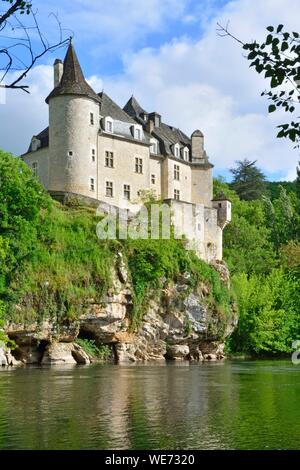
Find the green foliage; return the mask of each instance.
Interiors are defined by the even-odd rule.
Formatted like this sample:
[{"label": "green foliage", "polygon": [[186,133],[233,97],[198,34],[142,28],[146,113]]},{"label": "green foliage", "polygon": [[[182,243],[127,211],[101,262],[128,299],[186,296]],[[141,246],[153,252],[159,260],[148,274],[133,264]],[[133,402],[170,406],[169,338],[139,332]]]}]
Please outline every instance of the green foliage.
[{"label": "green foliage", "polygon": [[248,354],[288,354],[292,349],[292,342],[300,337],[299,296],[300,292],[299,269],[300,264],[299,237],[300,232],[299,213],[299,204],[294,187],[290,185],[284,187],[274,183],[272,197],[266,197],[253,201],[242,201],[223,181],[217,180],[215,184],[215,192],[222,190],[232,200],[232,222],[224,229],[224,257],[233,273],[232,282],[239,306],[239,322],[238,327],[229,340],[226,348],[232,353],[241,352]]},{"label": "green foliage", "polygon": [[77,338],[75,342],[91,357],[94,358],[101,360],[108,360],[111,356],[111,350],[109,346],[105,345],[96,345],[95,341],[90,339],[85,339]]},{"label": "green foliage", "polygon": [[[34,252],[29,260],[24,260],[22,272],[18,272],[7,293],[7,299],[11,305],[10,313],[16,320],[20,315],[27,320],[49,318],[55,319],[58,323],[76,318],[85,311],[88,300],[92,298],[99,301],[111,284],[111,269],[114,263],[115,245],[113,241],[104,241],[98,240],[95,230],[97,220],[93,210],[64,208],[55,204],[50,210],[42,216],[42,227]],[[14,308],[17,302],[21,302],[21,310]]]},{"label": "green foliage", "polygon": [[266,194],[271,200],[271,201],[278,198],[280,194],[281,190],[281,188],[284,188],[288,195],[293,195],[291,194],[296,193],[296,182],[286,181],[278,181],[274,182],[266,182],[266,186],[267,190]]},{"label": "green foliage", "polygon": [[232,222],[224,228],[224,257],[232,274],[236,273],[245,272],[249,274],[254,273],[268,273],[276,264],[276,256],[273,243],[270,239],[270,230],[267,226],[266,221],[266,215],[262,200],[246,201],[240,200],[237,194],[230,189],[228,185],[220,180],[215,180],[214,185],[214,189],[215,195],[222,190],[232,203]]},{"label": "green foliage", "polygon": [[274,269],[269,275],[265,277],[254,275],[247,277],[246,273],[235,275],[232,280],[236,291],[239,309],[239,324],[237,329],[232,336],[229,343],[231,350],[257,354],[273,354],[288,353],[292,351],[292,342],[300,336],[300,315],[298,302],[300,283],[299,279],[281,269]]},{"label": "green foliage", "polygon": [[240,199],[245,200],[254,200],[258,199],[265,193],[266,187],[265,177],[261,171],[255,165],[256,161],[252,162],[246,159],[242,161],[237,161],[237,167],[230,170],[233,176],[233,180],[230,186],[238,195]]},{"label": "green foliage", "polygon": [[285,189],[281,186],[280,190],[279,197],[272,201],[266,197],[263,201],[264,203],[266,224],[270,231],[270,237],[276,250],[278,251],[281,245],[288,243],[288,241],[299,237],[300,219],[296,205],[292,202],[292,197],[288,195]]},{"label": "green foliage", "polygon": [[25,13],[29,15],[32,7],[32,3],[27,1],[23,1],[17,2],[14,0],[3,0],[1,1],[7,2],[11,4],[16,3],[14,4],[19,3],[19,4],[15,10],[20,12],[20,14],[24,14]]},{"label": "green foliage", "polygon": [[42,187],[33,176],[31,171],[20,159],[14,158],[9,154],[0,151],[0,261],[1,265],[0,276],[0,301],[5,300],[7,292],[13,282],[15,282],[16,272],[20,272],[26,261],[30,259],[33,254],[38,242],[38,236],[41,225],[41,213],[47,211],[51,205],[51,200]]},{"label": "green foliage", "polygon": [[128,240],[126,243],[126,251],[128,259],[128,265],[131,275],[134,288],[135,300],[132,322],[133,328],[138,325],[144,312],[144,308],[149,295],[159,291],[167,282],[176,282],[183,274],[188,273],[188,277],[187,281],[192,289],[201,281],[207,282],[211,290],[211,297],[210,302],[216,305],[220,312],[225,314],[229,311],[231,299],[229,291],[222,283],[219,275],[216,270],[198,258],[193,251],[185,250],[185,241],[172,239],[168,240]]}]

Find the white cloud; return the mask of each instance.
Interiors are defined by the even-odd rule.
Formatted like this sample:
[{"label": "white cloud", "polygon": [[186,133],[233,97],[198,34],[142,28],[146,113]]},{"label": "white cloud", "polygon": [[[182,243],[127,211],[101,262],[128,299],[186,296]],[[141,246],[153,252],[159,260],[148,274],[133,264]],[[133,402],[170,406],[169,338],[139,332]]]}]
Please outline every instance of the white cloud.
[{"label": "white cloud", "polygon": [[[86,54],[98,57],[104,55],[108,56],[113,52],[120,54],[131,49],[145,39],[149,33],[162,33],[169,22],[175,19],[181,19],[191,0],[111,0],[107,1],[91,0],[73,0],[71,7],[69,1],[63,0],[59,4],[58,12],[61,23],[75,33],[75,40],[88,44]],[[46,13],[53,10],[52,0],[38,0],[39,10],[41,14],[41,18],[46,17]]]},{"label": "white cloud", "polygon": [[288,10],[282,0],[266,0],[259,2],[258,9],[253,7],[253,2],[249,0],[239,0],[230,3],[216,16],[212,19],[201,39],[195,41],[187,37],[180,38],[164,45],[158,50],[148,48],[127,56],[125,62],[125,73],[116,80],[112,77],[104,82],[106,89],[122,103],[133,92],[147,110],[158,110],[169,123],[179,127],[189,133],[199,127],[205,132],[206,145],[213,161],[218,168],[227,168],[233,164],[235,160],[244,158],[255,159],[265,172],[272,173],[284,172],[290,176],[294,174],[297,161],[297,154],[290,143],[284,140],[276,139],[276,125],[285,122],[290,117],[283,113],[267,116],[267,100],[259,95],[268,84],[249,67],[249,63],[243,57],[243,50],[231,39],[218,37],[216,33],[216,21],[226,24],[227,20],[231,18],[231,30],[245,41],[264,37],[266,25],[284,22],[288,30],[297,30],[300,7],[298,0],[290,0]]},{"label": "white cloud", "polygon": [[32,135],[37,134],[48,125],[48,107],[45,102],[45,99],[53,87],[53,72],[51,66],[41,65],[33,69],[26,82],[30,88],[30,95],[22,91],[7,90],[6,95],[6,103],[0,106],[0,148],[18,154],[24,153],[28,148]]}]

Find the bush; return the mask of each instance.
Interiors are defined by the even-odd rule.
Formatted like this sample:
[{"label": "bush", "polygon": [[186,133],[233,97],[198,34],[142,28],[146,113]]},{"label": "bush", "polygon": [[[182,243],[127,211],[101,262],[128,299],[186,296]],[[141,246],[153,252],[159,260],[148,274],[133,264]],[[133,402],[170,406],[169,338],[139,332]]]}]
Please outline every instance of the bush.
[{"label": "bush", "polygon": [[98,346],[96,345],[94,340],[77,338],[75,342],[87,353],[90,357],[95,358],[102,360],[108,360],[111,356],[111,349],[106,345],[102,345]]}]

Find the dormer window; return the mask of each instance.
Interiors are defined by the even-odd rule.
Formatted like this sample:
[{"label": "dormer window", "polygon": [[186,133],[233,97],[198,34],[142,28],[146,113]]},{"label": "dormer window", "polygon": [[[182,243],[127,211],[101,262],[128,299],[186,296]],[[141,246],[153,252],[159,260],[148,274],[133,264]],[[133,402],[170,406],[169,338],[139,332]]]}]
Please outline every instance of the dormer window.
[{"label": "dormer window", "polygon": [[114,129],[113,128],[113,119],[109,117],[106,117],[105,122],[105,130],[106,132],[113,133]]},{"label": "dormer window", "polygon": [[174,154],[176,158],[180,158],[180,146],[179,144],[175,144],[174,147]]},{"label": "dormer window", "polygon": [[35,137],[33,137],[31,143],[31,151],[33,152],[38,150],[41,146],[41,141]]},{"label": "dormer window", "polygon": [[137,125],[134,125],[132,129],[134,138],[137,140],[142,140],[142,127]]},{"label": "dormer window", "polygon": [[150,139],[150,153],[153,154],[158,154],[158,142],[154,139]]},{"label": "dormer window", "polygon": [[185,161],[189,161],[189,150],[186,146],[183,150],[183,157]]}]

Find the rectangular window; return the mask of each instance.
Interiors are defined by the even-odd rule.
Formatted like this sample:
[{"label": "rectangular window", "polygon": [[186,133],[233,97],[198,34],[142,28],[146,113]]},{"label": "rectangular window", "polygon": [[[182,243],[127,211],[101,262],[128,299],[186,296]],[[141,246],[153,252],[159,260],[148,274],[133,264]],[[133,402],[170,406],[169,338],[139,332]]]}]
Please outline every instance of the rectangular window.
[{"label": "rectangular window", "polygon": [[94,114],[92,113],[90,113],[90,124],[93,125],[94,125]]},{"label": "rectangular window", "polygon": [[73,152],[71,151],[69,151],[68,154],[68,156],[73,156]]},{"label": "rectangular window", "polygon": [[175,180],[179,181],[180,179],[180,169],[179,165],[176,165],[175,163],[174,168],[174,180]]},{"label": "rectangular window", "polygon": [[130,185],[124,184],[124,198],[128,200],[130,200]]},{"label": "rectangular window", "polygon": [[110,133],[113,133],[113,122],[111,120],[107,120],[106,123],[106,131]]},{"label": "rectangular window", "polygon": [[37,162],[33,162],[32,165],[32,170],[34,177],[37,177],[38,175],[38,164]]},{"label": "rectangular window", "polygon": [[141,140],[141,130],[140,129],[136,129],[136,139]]},{"label": "rectangular window", "polygon": [[138,157],[136,157],[135,160],[135,172],[141,174],[143,173],[143,159]]},{"label": "rectangular window", "polygon": [[106,183],[106,196],[109,197],[113,197],[113,183],[114,182],[108,181]]},{"label": "rectangular window", "polygon": [[96,153],[95,149],[92,149],[92,162],[95,162]]},{"label": "rectangular window", "polygon": [[90,190],[93,191],[95,190],[95,182],[94,178],[90,178]]},{"label": "rectangular window", "polygon": [[151,183],[154,184],[155,184],[156,180],[156,177],[153,173],[151,176]]},{"label": "rectangular window", "polygon": [[113,152],[106,151],[105,154],[105,166],[111,168],[115,167],[114,166],[114,156]]},{"label": "rectangular window", "polygon": [[180,155],[180,151],[179,147],[176,146],[175,149],[175,155],[178,159]]},{"label": "rectangular window", "polygon": [[150,153],[155,154],[159,153],[158,152],[157,144],[156,142],[152,142],[150,148]]},{"label": "rectangular window", "polygon": [[174,199],[176,200],[180,200],[180,191],[176,189],[174,191]]}]

